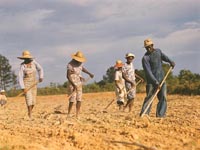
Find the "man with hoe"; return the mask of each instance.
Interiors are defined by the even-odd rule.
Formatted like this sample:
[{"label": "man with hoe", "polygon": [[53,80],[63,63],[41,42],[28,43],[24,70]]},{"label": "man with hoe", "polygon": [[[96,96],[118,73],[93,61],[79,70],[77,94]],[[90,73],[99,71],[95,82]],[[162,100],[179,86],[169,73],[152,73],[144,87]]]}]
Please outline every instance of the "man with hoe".
[{"label": "man with hoe", "polygon": [[[147,85],[146,86],[146,96],[144,100],[143,105],[140,114],[141,117],[145,112],[145,115],[149,115],[151,109],[151,105],[147,108],[148,105],[151,99],[151,98],[156,90],[159,89],[159,91],[157,95],[157,97],[159,101],[157,105],[156,116],[157,117],[161,117],[159,118],[165,117],[167,108],[166,93],[166,86],[165,82],[160,88],[160,83],[161,83],[164,77],[164,73],[163,69],[162,64],[163,61],[168,62],[173,69],[175,65],[175,64],[172,60],[167,57],[161,50],[153,47],[154,45],[152,40],[150,39],[146,39],[144,42],[144,46],[147,51],[144,55],[142,59],[142,63],[146,78]],[[147,110],[148,111],[144,112],[146,108]]]}]

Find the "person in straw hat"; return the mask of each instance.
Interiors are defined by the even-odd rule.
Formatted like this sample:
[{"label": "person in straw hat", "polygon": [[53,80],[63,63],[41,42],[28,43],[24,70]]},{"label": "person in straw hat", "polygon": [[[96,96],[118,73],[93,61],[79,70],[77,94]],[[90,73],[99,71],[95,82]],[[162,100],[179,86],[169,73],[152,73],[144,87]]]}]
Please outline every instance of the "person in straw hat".
[{"label": "person in straw hat", "polygon": [[125,99],[126,94],[125,81],[123,77],[122,70],[123,65],[124,65],[122,61],[121,60],[117,60],[115,66],[114,65],[115,71],[114,77],[115,81],[115,85],[116,89],[115,91],[117,103],[118,107],[119,105],[119,109],[120,111],[122,107],[123,107]]},{"label": "person in straw hat", "polygon": [[132,111],[133,103],[134,100],[136,95],[136,83],[135,81],[136,77],[140,79],[143,83],[143,78],[136,74],[135,71],[133,63],[133,61],[135,57],[135,55],[131,53],[127,53],[125,56],[126,60],[126,63],[124,64],[122,72],[123,72],[123,76],[125,80],[125,84],[127,92],[127,102],[125,106],[124,107],[124,112],[126,108],[129,107],[129,112],[131,112]]},{"label": "person in straw hat", "polygon": [[87,70],[84,66],[83,68],[83,62],[87,61],[86,60],[86,59],[82,52],[81,51],[77,51],[76,53],[71,55],[72,59],[67,65],[67,75],[66,75],[70,85],[70,89],[71,95],[69,99],[68,113],[68,117],[70,117],[70,115],[72,108],[74,102],[76,102],[76,119],[77,117],[78,119],[81,106],[82,96],[82,82],[86,81],[85,80],[82,76],[81,73],[83,72],[87,74],[92,78],[95,76]]},{"label": "person in straw hat", "polygon": [[[144,46],[146,50],[146,52],[143,57],[142,59],[142,63],[146,78],[147,83],[146,88],[146,96],[144,100],[143,105],[141,110],[140,115],[141,116],[145,110],[154,93],[155,90],[160,89],[159,93],[157,95],[159,101],[157,105],[156,116],[157,117],[165,117],[167,107],[166,94],[166,84],[164,83],[161,88],[159,85],[162,81],[164,77],[164,72],[162,67],[162,63],[163,61],[168,62],[174,69],[175,63],[159,49],[153,47],[153,42],[151,39],[147,39],[145,40],[144,41]],[[147,110],[145,115],[149,115],[151,108],[151,104],[148,110]]]},{"label": "person in straw hat", "polygon": [[[27,106],[29,119],[30,118],[32,117],[32,111],[36,103],[37,87],[37,83],[43,81],[43,75],[44,77],[43,69],[39,63],[32,57],[30,52],[28,50],[24,50],[22,53],[22,56],[18,57],[20,59],[24,61],[20,64],[19,77],[19,82],[20,86],[23,91],[25,95],[26,104]],[[38,74],[39,78],[39,82],[37,79],[37,72]],[[26,90],[29,89],[28,91]]]},{"label": "person in straw hat", "polygon": [[0,105],[3,106],[7,103],[7,98],[5,94],[5,90],[1,90],[0,93]]}]

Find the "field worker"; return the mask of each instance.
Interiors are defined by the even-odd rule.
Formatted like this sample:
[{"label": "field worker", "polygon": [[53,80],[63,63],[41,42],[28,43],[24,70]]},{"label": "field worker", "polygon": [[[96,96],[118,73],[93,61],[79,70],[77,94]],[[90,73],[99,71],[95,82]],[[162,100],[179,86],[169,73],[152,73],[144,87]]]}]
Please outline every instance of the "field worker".
[{"label": "field worker", "polygon": [[[147,82],[146,89],[146,96],[144,100],[140,115],[141,116],[146,108],[155,90],[156,92],[157,88],[160,88],[160,90],[158,94],[157,95],[159,101],[157,105],[156,116],[157,117],[165,117],[167,107],[166,94],[166,84],[164,83],[161,88],[159,85],[162,81],[164,77],[164,72],[162,66],[162,61],[168,62],[174,69],[175,64],[172,60],[167,57],[161,50],[153,47],[154,45],[152,40],[151,39],[147,39],[145,40],[144,41],[144,46],[147,52],[144,55],[142,59],[142,63],[146,78]],[[146,112],[146,115],[149,115],[151,108],[151,104],[149,108]]]},{"label": "field worker", "polygon": [[[23,91],[25,95],[26,104],[27,106],[29,119],[30,118],[32,117],[32,111],[36,103],[37,88],[37,84],[38,80],[36,75],[37,75],[38,72],[39,82],[42,82],[43,80],[43,69],[39,63],[35,61],[31,55],[31,54],[28,50],[24,50],[26,51],[23,51],[22,56],[17,58],[24,60],[23,61],[20,66],[19,77],[19,82],[20,86]],[[31,89],[29,88],[32,87]],[[28,91],[26,90],[29,89]]]},{"label": "field worker", "polygon": [[81,75],[82,71],[83,72],[87,74],[92,78],[94,77],[94,75],[88,71],[83,66],[83,62],[87,61],[86,60],[86,59],[81,51],[78,51],[74,54],[71,55],[72,59],[67,65],[67,78],[69,82],[70,86],[70,92],[71,92],[69,100],[68,113],[68,117],[70,117],[70,115],[72,108],[74,102],[76,102],[76,118],[80,117],[79,116],[80,109],[81,105],[82,97],[82,82],[86,81],[85,80]]},{"label": "field worker", "polygon": [[115,72],[115,84],[116,88],[115,92],[117,100],[117,105],[119,106],[119,110],[122,110],[120,109],[124,106],[125,98],[126,94],[125,81],[122,74],[122,68],[124,64],[123,63],[121,60],[117,60],[115,65],[114,68],[116,69]]},{"label": "field worker", "polygon": [[129,108],[129,112],[133,111],[132,110],[133,102],[136,95],[136,83],[135,81],[136,77],[143,81],[143,80],[140,76],[135,73],[134,65],[133,64],[133,60],[135,57],[135,55],[131,53],[127,53],[125,57],[126,58],[126,62],[123,67],[123,76],[125,80],[125,84],[127,93],[127,100],[128,100],[125,106],[124,107],[124,111],[128,106]]},{"label": "field worker", "polygon": [[5,90],[1,90],[0,93],[0,105],[2,106],[6,104],[7,102],[7,98],[5,94]]}]

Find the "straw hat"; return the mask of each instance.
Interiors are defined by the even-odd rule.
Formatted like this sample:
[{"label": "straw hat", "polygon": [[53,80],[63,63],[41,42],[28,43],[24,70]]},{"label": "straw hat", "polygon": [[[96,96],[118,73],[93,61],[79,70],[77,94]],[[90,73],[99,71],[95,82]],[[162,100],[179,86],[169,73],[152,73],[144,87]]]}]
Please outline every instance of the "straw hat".
[{"label": "straw hat", "polygon": [[121,60],[117,60],[115,66],[113,67],[118,67],[118,68],[123,66],[124,65],[122,61]]},{"label": "straw hat", "polygon": [[5,93],[5,90],[1,90],[0,93]]},{"label": "straw hat", "polygon": [[144,47],[147,47],[153,44],[153,42],[150,38],[145,40],[144,41]]},{"label": "straw hat", "polygon": [[85,62],[86,60],[86,59],[83,54],[83,53],[79,51],[77,52],[76,53],[71,55],[73,59],[74,59],[79,62]]},{"label": "straw hat", "polygon": [[22,59],[29,59],[33,58],[28,50],[26,50],[22,52],[22,56],[21,57],[17,57],[17,58]]},{"label": "straw hat", "polygon": [[135,58],[135,55],[131,53],[127,53],[125,57],[126,58],[131,57]]}]

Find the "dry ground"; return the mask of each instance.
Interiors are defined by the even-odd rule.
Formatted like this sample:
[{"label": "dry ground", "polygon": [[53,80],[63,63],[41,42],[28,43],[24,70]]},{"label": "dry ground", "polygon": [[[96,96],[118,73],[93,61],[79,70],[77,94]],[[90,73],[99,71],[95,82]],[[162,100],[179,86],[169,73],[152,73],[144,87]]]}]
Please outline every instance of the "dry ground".
[{"label": "dry ground", "polygon": [[[140,118],[139,114],[145,94],[138,94],[134,104],[134,109],[131,113],[119,111],[115,103],[115,102],[107,109],[107,113],[103,111],[110,101],[116,97],[111,91],[110,93],[98,93],[84,94],[80,119],[78,121],[73,117],[68,119],[66,114],[68,101],[67,95],[49,96],[38,96],[38,101],[33,114],[34,120],[28,120],[24,97],[16,98],[9,98],[7,105],[4,107],[0,107],[0,150],[77,150],[81,149],[86,150],[200,150],[200,96],[190,97],[173,95],[168,95],[168,111],[166,119],[159,119],[155,117],[155,106],[157,102],[157,98],[153,103],[153,107],[149,121],[146,117]],[[73,108],[73,113],[76,111]]]}]

